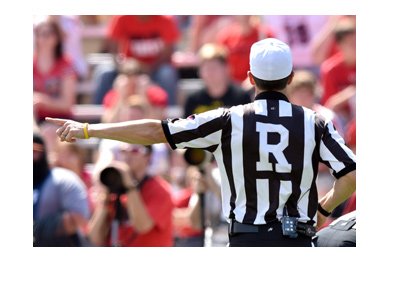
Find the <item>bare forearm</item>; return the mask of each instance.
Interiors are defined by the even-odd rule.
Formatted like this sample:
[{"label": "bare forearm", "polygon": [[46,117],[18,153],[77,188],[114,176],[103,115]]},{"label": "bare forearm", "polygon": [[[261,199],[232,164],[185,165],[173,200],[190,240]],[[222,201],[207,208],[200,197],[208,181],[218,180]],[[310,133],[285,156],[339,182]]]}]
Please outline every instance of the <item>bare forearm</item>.
[{"label": "bare forearm", "polygon": [[118,123],[98,124],[93,124],[89,126],[89,136],[93,137],[116,140],[134,144],[150,145],[153,144],[167,142],[161,125],[161,121],[157,120],[143,119],[145,120],[141,120],[122,122]]},{"label": "bare forearm", "polygon": [[95,212],[93,215],[92,219],[90,220],[88,230],[89,228],[88,235],[90,241],[96,245],[100,246],[105,244],[106,239],[107,235],[109,232],[110,228],[110,224],[108,218],[108,213],[106,208],[104,207],[99,207]]},{"label": "bare forearm", "polygon": [[334,186],[320,201],[321,206],[328,212],[332,212],[336,207],[342,203],[352,195],[356,189],[356,171],[353,171],[337,180]]}]

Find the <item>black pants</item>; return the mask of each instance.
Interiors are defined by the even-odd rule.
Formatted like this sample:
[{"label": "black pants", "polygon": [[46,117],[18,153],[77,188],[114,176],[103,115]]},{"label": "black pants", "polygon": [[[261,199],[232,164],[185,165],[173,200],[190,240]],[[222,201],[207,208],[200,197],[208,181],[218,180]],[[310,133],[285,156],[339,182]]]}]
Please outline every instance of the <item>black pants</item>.
[{"label": "black pants", "polygon": [[282,227],[280,222],[275,222],[259,228],[259,233],[237,233],[229,236],[229,247],[312,247],[311,237],[304,236],[299,234],[297,238],[289,238],[282,235]]}]

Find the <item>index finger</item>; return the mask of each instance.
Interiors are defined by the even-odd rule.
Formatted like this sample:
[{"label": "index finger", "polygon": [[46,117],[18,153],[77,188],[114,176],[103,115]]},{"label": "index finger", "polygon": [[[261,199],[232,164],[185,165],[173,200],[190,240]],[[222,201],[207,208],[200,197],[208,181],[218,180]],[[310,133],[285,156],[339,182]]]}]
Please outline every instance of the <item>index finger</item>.
[{"label": "index finger", "polygon": [[56,118],[46,117],[45,120],[51,123],[53,123],[60,126],[65,125],[63,124],[69,120]]}]

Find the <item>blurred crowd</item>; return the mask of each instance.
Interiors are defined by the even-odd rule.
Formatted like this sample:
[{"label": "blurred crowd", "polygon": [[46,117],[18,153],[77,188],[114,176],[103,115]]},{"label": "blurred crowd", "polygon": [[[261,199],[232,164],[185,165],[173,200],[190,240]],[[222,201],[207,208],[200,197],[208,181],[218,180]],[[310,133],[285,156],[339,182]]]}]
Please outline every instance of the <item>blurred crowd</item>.
[{"label": "blurred crowd", "polygon": [[[356,152],[356,16],[341,15],[329,16],[252,16],[232,15],[160,16],[156,15],[80,16],[35,16],[33,26],[33,240],[34,246],[224,246],[228,243],[227,224],[221,213],[219,172],[212,157],[202,152],[172,151],[166,143],[149,146],[133,145],[110,140],[80,140],[73,144],[62,143],[56,138],[55,127],[45,122],[45,117],[67,118],[92,123],[107,123],[148,118],[159,119],[188,116],[223,106],[227,107],[252,102],[255,93],[247,79],[250,47],[254,42],[267,37],[279,38],[292,48],[295,76],[288,90],[288,98],[292,103],[310,108],[332,121],[351,149]],[[329,169],[321,163],[317,182],[320,197],[329,191],[334,181]],[[357,208],[355,194],[333,212],[332,220]],[[124,182],[119,176],[133,176],[139,183],[139,192],[127,192],[117,182]],[[105,172],[113,166],[118,166],[119,174]]]}]

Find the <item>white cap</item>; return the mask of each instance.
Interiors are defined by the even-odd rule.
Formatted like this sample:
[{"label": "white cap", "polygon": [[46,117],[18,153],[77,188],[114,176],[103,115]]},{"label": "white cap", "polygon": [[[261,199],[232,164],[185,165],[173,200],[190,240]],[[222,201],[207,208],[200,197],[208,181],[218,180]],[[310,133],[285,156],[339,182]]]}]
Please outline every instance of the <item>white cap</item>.
[{"label": "white cap", "polygon": [[250,53],[250,70],[253,75],[257,78],[264,80],[270,81],[279,80],[289,76],[293,68],[291,51],[288,45],[281,41],[273,38],[268,38],[257,42],[252,45]]}]

